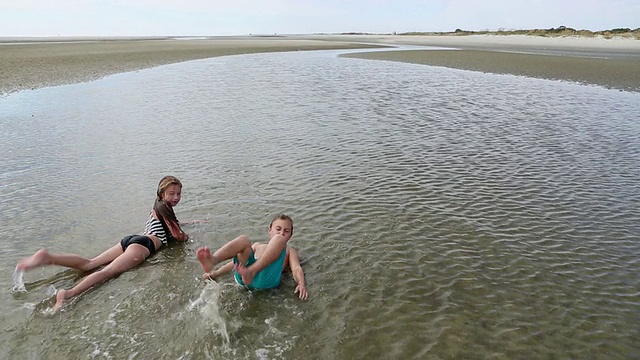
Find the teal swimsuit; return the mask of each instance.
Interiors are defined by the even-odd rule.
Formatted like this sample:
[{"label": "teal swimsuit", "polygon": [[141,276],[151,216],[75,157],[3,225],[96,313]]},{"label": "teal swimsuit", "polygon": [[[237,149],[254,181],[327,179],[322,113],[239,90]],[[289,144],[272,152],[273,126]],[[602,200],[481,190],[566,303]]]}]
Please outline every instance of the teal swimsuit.
[{"label": "teal swimsuit", "polygon": [[[275,261],[259,272],[255,276],[248,288],[257,290],[262,289],[266,289],[278,287],[280,283],[287,250],[285,249]],[[252,249],[250,256],[245,265],[247,267],[256,262],[256,258]],[[235,279],[240,285],[244,285],[241,276],[238,272],[234,271],[234,275]],[[233,258],[234,264],[238,264],[237,256]]]}]

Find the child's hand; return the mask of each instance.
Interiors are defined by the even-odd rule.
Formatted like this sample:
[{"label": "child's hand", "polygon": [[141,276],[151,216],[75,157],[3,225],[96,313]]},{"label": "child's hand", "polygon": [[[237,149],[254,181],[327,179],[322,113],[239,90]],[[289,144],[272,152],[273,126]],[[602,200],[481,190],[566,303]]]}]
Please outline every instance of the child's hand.
[{"label": "child's hand", "polygon": [[180,242],[184,242],[188,240],[189,239],[189,235],[186,233],[182,231],[180,231],[177,236],[174,236],[176,240]]},{"label": "child's hand", "polygon": [[294,295],[295,294],[297,293],[300,299],[305,300],[308,298],[308,292],[305,285],[297,285],[294,291]]},{"label": "child's hand", "polygon": [[208,219],[195,219],[197,220],[181,221],[180,224],[183,225],[188,225],[199,224],[208,222]]},{"label": "child's hand", "polygon": [[203,278],[206,280],[211,280],[215,281],[216,279],[219,275],[217,270],[213,270],[213,271],[203,274]]}]

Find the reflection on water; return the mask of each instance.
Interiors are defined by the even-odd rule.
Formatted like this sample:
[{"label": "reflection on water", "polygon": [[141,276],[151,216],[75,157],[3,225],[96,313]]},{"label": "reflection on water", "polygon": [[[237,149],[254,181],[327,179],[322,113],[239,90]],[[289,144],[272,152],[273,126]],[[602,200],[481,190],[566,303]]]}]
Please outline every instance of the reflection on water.
[{"label": "reflection on water", "polygon": [[[626,359],[640,356],[638,314],[640,307],[640,244],[638,237],[640,190],[640,96],[636,94],[557,82],[396,63],[337,58],[337,52],[298,52],[235,56],[178,64],[106,78],[96,82],[17,93],[0,99],[0,124],[4,132],[0,168],[2,236],[6,244],[0,251],[4,273],[11,274],[17,261],[45,245],[53,251],[95,255],[128,234],[141,231],[155,196],[157,181],[167,173],[184,181],[183,202],[175,209],[180,220],[209,219],[188,229],[192,242],[164,249],[140,267],[85,294],[58,315],[46,314],[53,301],[47,289],[72,287],[83,275],[57,268],[38,269],[23,275],[27,292],[3,291],[3,358],[63,357],[188,359],[233,358],[593,358]],[[241,233],[263,241],[271,215],[283,211],[293,216],[296,232],[289,244],[300,249],[311,299],[302,302],[293,295],[295,283],[288,274],[279,290],[248,293],[227,277],[214,284],[202,281],[194,250],[203,245],[218,246]]]}]

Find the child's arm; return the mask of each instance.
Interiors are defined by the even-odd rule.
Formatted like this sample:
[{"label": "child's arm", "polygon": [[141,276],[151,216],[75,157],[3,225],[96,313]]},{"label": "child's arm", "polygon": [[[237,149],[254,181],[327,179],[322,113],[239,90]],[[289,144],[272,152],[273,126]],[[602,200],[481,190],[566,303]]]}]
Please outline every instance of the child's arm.
[{"label": "child's arm", "polygon": [[297,284],[293,294],[298,294],[299,298],[305,300],[308,298],[308,293],[305,282],[304,273],[300,263],[298,252],[295,249],[291,248],[288,251],[289,261],[289,265],[291,269],[292,274]]},{"label": "child's arm", "polygon": [[231,272],[234,266],[233,260],[228,262],[217,269],[205,274],[204,277],[213,280],[220,276]]},{"label": "child's arm", "polygon": [[198,224],[205,223],[209,220],[205,219],[193,219],[195,220],[179,221],[180,225],[193,225]]},{"label": "child's arm", "polygon": [[181,229],[180,225],[176,224],[171,221],[167,222],[167,228],[168,226],[172,236],[178,241],[183,242],[188,240],[189,239],[189,235]]},{"label": "child's arm", "polygon": [[189,235],[182,230],[180,226],[180,221],[167,220],[160,216],[155,209],[152,209],[151,216],[156,219],[163,223],[163,228],[167,228],[173,237],[178,241],[183,242],[189,240]]},{"label": "child's arm", "polygon": [[[177,230],[173,229],[171,229],[172,234],[176,240],[183,242],[184,241],[188,241],[189,239],[189,235],[185,232],[183,231],[181,227],[185,225],[191,225],[203,223],[207,221],[208,220],[190,220],[186,221],[179,221],[177,226],[178,228]],[[174,232],[175,231],[180,235],[176,236]],[[172,226],[170,225],[168,224],[168,226]]]}]

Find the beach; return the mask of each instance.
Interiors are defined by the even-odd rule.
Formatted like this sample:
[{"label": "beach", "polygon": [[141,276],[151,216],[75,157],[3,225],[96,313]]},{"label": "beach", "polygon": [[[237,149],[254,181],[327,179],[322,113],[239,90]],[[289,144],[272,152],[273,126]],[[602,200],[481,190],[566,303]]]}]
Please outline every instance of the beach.
[{"label": "beach", "polygon": [[[0,45],[0,56],[15,55],[6,74],[19,73],[38,88],[0,95],[0,116],[3,189],[0,212],[2,290],[0,359],[128,358],[161,359],[479,359],[627,359],[640,352],[637,317],[640,300],[640,246],[636,230],[640,221],[640,165],[636,157],[640,144],[640,92],[611,90],[603,87],[396,62],[345,58],[341,55],[385,50],[288,51],[232,56],[220,55],[262,51],[383,46],[393,57],[450,54],[449,67],[460,54],[478,63],[482,56],[495,56],[488,70],[507,65],[509,56],[520,55],[513,68],[549,66],[535,57],[632,59],[631,41],[562,39],[563,46],[551,39],[496,37],[289,37],[280,38],[63,40]],[[53,314],[56,292],[79,284],[88,273],[51,265],[22,273],[15,265],[41,248],[92,257],[118,244],[123,237],[142,232],[156,197],[157,181],[165,175],[177,176],[184,185],[175,213],[189,235],[189,242],[170,242],[138,267],[90,289]],[[278,289],[248,292],[228,274],[214,281],[204,281],[196,252],[203,245],[215,250],[243,233],[253,241],[266,241],[268,221],[280,212],[293,217],[296,231],[288,245],[298,250],[310,296],[305,302],[295,296],[296,281],[287,270]],[[421,51],[426,45],[450,49]],[[75,81],[73,85],[47,86]]]},{"label": "beach", "polygon": [[[525,36],[449,36],[339,35],[303,35],[297,36],[255,36],[182,39],[177,38],[143,39],[128,38],[114,39],[31,39],[24,41],[17,39],[0,39],[0,93],[11,93],[17,91],[93,80],[112,74],[137,70],[166,64],[227,55],[264,52],[387,47],[400,47],[405,50],[351,54],[346,56],[381,60],[398,61],[493,73],[510,74],[540,78],[566,80],[623,90],[640,91],[640,40],[568,37],[556,38]],[[426,46],[440,50],[406,50],[407,47],[422,47]]]},{"label": "beach", "polygon": [[68,38],[57,39],[47,38],[22,40],[17,38],[0,39],[0,94],[44,87],[75,83],[94,80],[113,74],[138,70],[167,64],[221,56],[252,53],[292,51],[383,47],[380,45],[368,45],[351,42],[292,39],[280,37],[223,37],[219,38],[184,39],[176,38],[143,39],[131,38],[88,39]]}]

